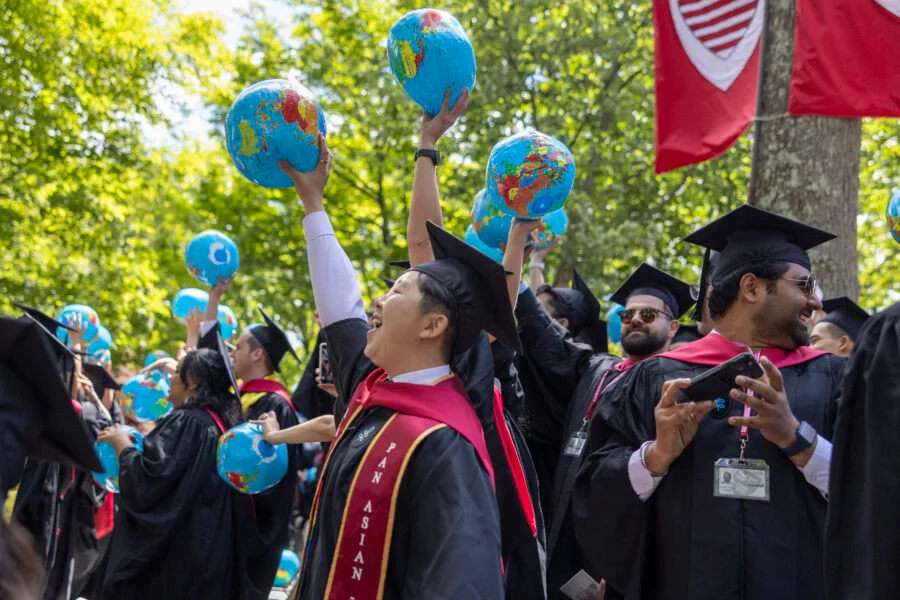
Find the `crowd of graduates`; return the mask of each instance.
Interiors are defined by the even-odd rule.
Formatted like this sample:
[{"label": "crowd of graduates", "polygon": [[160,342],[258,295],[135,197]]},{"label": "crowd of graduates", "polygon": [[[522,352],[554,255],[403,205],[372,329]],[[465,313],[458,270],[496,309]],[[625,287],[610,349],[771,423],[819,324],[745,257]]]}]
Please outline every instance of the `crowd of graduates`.
[{"label": "crowd of graduates", "polygon": [[[16,487],[10,520],[0,537],[0,599],[269,598],[283,548],[294,547],[303,555],[299,579],[286,593],[303,600],[383,598],[458,599],[843,599],[895,597],[896,475],[896,361],[900,353],[900,306],[872,316],[845,298],[824,300],[807,251],[834,238],[829,232],[742,203],[684,239],[706,250],[699,282],[685,282],[645,262],[607,295],[621,306],[621,357],[610,352],[599,300],[576,270],[571,287],[555,287],[543,281],[544,260],[553,247],[532,254],[528,241],[539,222],[513,220],[501,265],[443,230],[434,154],[417,154],[407,236],[409,262],[388,275],[389,291],[365,307],[357,274],[330,226],[325,199],[332,158],[320,134],[320,163],[308,174],[283,163],[303,206],[308,265],[321,330],[302,379],[290,395],[277,375],[284,356],[294,353],[285,334],[266,313],[228,348],[216,325],[217,305],[225,293],[240,293],[240,282],[218,281],[203,317],[194,314],[180,355],[151,366],[170,372],[172,413],[155,423],[134,423],[145,435],[142,452],[124,428],[113,370],[84,358],[79,322],[58,323],[32,307],[0,320],[0,500]],[[230,487],[216,474],[217,441],[226,430],[247,420],[260,424],[268,443],[289,445],[289,472],[275,488],[250,496]],[[430,151],[465,110],[466,93],[455,106],[421,122],[419,148]],[[110,442],[119,462],[119,494],[106,492],[90,475],[99,469],[93,441]],[[748,370],[727,371],[722,392],[707,398],[693,385],[739,356]],[[68,329],[67,344],[55,337],[57,327]]]}]

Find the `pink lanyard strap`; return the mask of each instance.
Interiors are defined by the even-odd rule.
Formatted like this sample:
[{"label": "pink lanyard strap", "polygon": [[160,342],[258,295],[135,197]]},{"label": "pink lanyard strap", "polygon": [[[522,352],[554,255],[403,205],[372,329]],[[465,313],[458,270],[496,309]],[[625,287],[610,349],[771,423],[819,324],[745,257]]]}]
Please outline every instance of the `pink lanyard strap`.
[{"label": "pink lanyard strap", "polygon": [[[744,460],[744,452],[749,440],[749,429],[747,425],[743,425],[740,430],[740,460]],[[749,405],[745,405],[743,411],[743,417],[746,418],[752,416],[752,410]],[[748,352],[754,355],[755,359],[759,362],[761,355],[761,351],[754,354],[751,348],[747,347]],[[746,392],[748,395],[753,396],[753,389],[747,389]]]},{"label": "pink lanyard strap", "polygon": [[[601,379],[585,415],[582,425],[582,430],[587,426],[591,419],[600,395],[605,389],[604,383],[612,370],[607,370]],[[616,379],[609,383],[612,384]]]}]

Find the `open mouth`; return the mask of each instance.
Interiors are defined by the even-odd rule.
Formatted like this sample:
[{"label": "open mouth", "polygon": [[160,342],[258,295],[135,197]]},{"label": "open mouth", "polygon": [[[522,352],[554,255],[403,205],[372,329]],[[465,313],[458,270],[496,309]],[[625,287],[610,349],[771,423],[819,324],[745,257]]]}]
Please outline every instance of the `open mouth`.
[{"label": "open mouth", "polygon": [[799,318],[802,320],[807,320],[811,318],[813,313],[812,309],[807,308],[802,310],[801,310],[799,314]]}]

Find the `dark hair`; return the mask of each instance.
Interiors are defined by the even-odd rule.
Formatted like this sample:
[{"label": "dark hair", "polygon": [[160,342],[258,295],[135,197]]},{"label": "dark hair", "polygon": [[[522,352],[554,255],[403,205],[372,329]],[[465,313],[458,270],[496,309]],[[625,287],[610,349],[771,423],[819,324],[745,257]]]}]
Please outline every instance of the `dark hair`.
[{"label": "dark hair", "polygon": [[448,327],[444,339],[444,350],[448,356],[452,354],[452,349],[458,327],[458,313],[455,300],[446,288],[429,275],[423,273],[419,280],[419,290],[423,297],[419,304],[420,314],[425,314],[431,312],[437,312],[444,315],[448,318]]},{"label": "dark hair", "polygon": [[41,597],[41,582],[44,572],[34,540],[26,530],[14,520],[8,524],[0,517],[0,598],[14,598],[18,600],[36,600]]},{"label": "dark hair", "polygon": [[535,293],[535,297],[545,294],[550,296],[548,303],[552,310],[551,316],[555,319],[567,318],[568,324],[567,329],[572,336],[580,341],[594,345],[590,332],[584,331],[587,320],[586,316],[573,302],[572,296],[578,296],[582,293],[568,288],[554,288],[549,284],[545,283],[538,287]]},{"label": "dark hair", "polygon": [[184,404],[185,408],[203,409],[208,407],[219,416],[227,428],[234,427],[243,421],[240,404],[237,398],[230,390],[232,384],[222,358],[216,351],[206,348],[190,351],[182,360],[178,374],[186,388],[189,384],[188,376],[196,383],[197,387],[195,391]]},{"label": "dark hair", "polygon": [[789,264],[785,262],[765,262],[761,261],[745,265],[713,281],[708,301],[710,317],[716,319],[724,315],[736,300],[739,292],[741,279],[747,274],[753,274],[758,278],[766,281],[767,293],[773,293],[776,288],[776,280],[782,276],[789,268]]},{"label": "dark hair", "polygon": [[251,332],[248,338],[248,343],[252,352],[257,349],[262,349],[265,360],[265,364],[266,370],[270,373],[274,372],[274,368],[272,363],[265,349],[256,337]]}]

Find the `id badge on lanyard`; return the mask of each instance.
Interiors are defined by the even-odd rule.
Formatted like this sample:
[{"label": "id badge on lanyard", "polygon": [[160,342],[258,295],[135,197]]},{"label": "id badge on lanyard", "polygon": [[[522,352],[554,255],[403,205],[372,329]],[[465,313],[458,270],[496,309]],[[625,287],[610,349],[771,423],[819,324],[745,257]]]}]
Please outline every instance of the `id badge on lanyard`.
[{"label": "id badge on lanyard", "polygon": [[605,388],[604,384],[610,372],[608,370],[601,379],[586,413],[579,430],[573,432],[568,441],[564,450],[564,455],[573,458],[581,457],[588,440],[587,428],[590,421],[599,396]]},{"label": "id badge on lanyard", "polygon": [[[746,459],[744,455],[749,442],[749,433],[748,428],[745,424],[740,431],[739,458],[718,458],[714,464],[714,497],[768,501],[770,500],[770,468],[764,460],[758,459]],[[749,406],[744,405],[743,417],[750,417],[752,412]],[[761,353],[755,355],[758,362]],[[752,390],[748,390],[748,394],[752,395]]]}]

